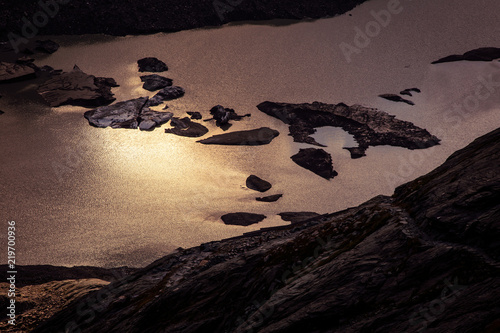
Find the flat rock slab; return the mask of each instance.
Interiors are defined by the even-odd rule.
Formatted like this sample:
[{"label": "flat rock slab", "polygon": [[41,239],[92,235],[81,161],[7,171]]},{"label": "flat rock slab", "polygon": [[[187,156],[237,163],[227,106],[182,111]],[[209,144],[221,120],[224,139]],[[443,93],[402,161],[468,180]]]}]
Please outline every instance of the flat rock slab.
[{"label": "flat rock slab", "polygon": [[7,62],[0,62],[0,83],[8,83],[26,80],[36,78],[35,70],[31,67],[24,64],[19,64]]},{"label": "flat rock slab", "polygon": [[248,145],[252,146],[269,144],[273,139],[279,135],[278,131],[265,127],[257,129],[244,131],[239,131],[227,133],[216,135],[206,139],[197,141],[204,144],[233,145]]},{"label": "flat rock slab", "polygon": [[423,149],[439,144],[440,140],[435,136],[430,134],[427,130],[417,127],[413,123],[397,119],[393,116],[383,111],[358,105],[349,106],[343,103],[335,104],[327,104],[318,102],[299,104],[264,102],[257,106],[259,110],[284,122],[289,125],[290,134],[296,142],[301,142],[321,146],[311,135],[315,133],[317,127],[331,126],[339,127],[355,137],[359,149],[350,157],[355,158],[361,157],[369,146],[387,145],[404,147],[410,149]]},{"label": "flat rock slab", "polygon": [[223,215],[221,218],[226,225],[232,225],[247,226],[258,223],[265,219],[266,217],[265,215],[249,213],[237,212],[239,213],[231,213]]},{"label": "flat rock slab", "polygon": [[255,175],[250,175],[246,180],[246,186],[251,189],[257,191],[261,192],[265,192],[272,188],[272,185],[268,182]]},{"label": "flat rock slab", "polygon": [[[400,96],[396,94],[382,94],[378,96],[380,97],[391,101],[398,102],[403,102],[410,105],[416,105],[412,101],[405,99]],[[411,94],[410,95],[411,97]]]},{"label": "flat rock slab", "polygon": [[161,104],[165,101],[176,99],[181,97],[185,95],[185,91],[182,87],[174,86],[169,86],[162,89],[154,96],[149,100],[148,105],[151,106],[156,106]]},{"label": "flat rock slab", "polygon": [[256,201],[263,202],[275,202],[279,200],[283,195],[284,194],[275,194],[277,195],[272,195],[264,197],[258,197],[257,196]]},{"label": "flat rock slab", "polygon": [[284,212],[278,214],[284,221],[288,221],[292,223],[296,223],[300,222],[319,216],[320,214],[313,212]]},{"label": "flat rock slab", "polygon": [[75,66],[72,71],[55,76],[39,86],[38,93],[47,101],[50,106],[55,107],[63,105],[70,105],[88,107],[96,107],[109,104],[115,101],[114,95],[111,91],[111,87],[117,86],[115,80],[108,78],[102,78],[89,75],[85,73]]},{"label": "flat rock slab", "polygon": [[174,128],[165,129],[165,133],[169,133],[174,134],[179,136],[190,137],[200,137],[204,135],[210,130],[201,124],[191,121],[191,119],[187,117],[181,119],[177,118],[172,118],[171,124]]},{"label": "flat rock slab", "polygon": [[310,148],[300,149],[299,153],[291,157],[294,162],[300,166],[307,169],[324,178],[328,180],[333,178],[339,174],[333,169],[331,155],[322,149]]},{"label": "flat rock slab", "polygon": [[142,72],[163,72],[168,70],[168,66],[162,61],[154,57],[147,57],[142,59],[138,60],[139,71]]},{"label": "flat rock slab", "polygon": [[156,74],[151,74],[153,75],[145,75],[140,77],[142,82],[144,82],[143,87],[143,89],[150,91],[154,91],[165,88],[165,87],[172,86],[173,82],[173,80]]},{"label": "flat rock slab", "polygon": [[112,105],[100,107],[96,109],[85,112],[84,117],[88,120],[90,125],[101,128],[111,127],[114,128],[127,128],[136,129],[138,126],[138,117],[148,100],[145,96],[137,99],[121,102]]},{"label": "flat rock slab", "polygon": [[492,47],[483,47],[485,48],[480,48],[469,51],[461,55],[451,55],[432,62],[432,64],[460,61],[491,61],[500,58],[500,48]]}]

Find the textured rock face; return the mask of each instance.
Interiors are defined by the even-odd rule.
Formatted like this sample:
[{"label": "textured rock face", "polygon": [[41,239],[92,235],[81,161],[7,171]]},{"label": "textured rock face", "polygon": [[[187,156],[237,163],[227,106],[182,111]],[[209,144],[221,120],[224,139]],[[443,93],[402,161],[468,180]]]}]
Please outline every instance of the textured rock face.
[{"label": "textured rock face", "polygon": [[177,118],[173,118],[171,124],[174,128],[169,129],[165,129],[165,133],[169,133],[181,136],[188,137],[200,137],[206,134],[209,130],[204,126],[198,123],[192,121],[187,117],[181,119]]},{"label": "textured rock face", "polygon": [[244,213],[240,212],[241,213],[231,213],[223,215],[221,218],[225,224],[230,225],[248,226],[254,224],[258,223],[265,219],[266,217],[265,215],[248,213]]},{"label": "textured rock face", "polygon": [[50,106],[55,107],[63,105],[69,105],[89,107],[95,107],[112,103],[115,99],[110,88],[116,86],[116,82],[110,78],[97,78],[92,75],[88,75],[75,66],[72,71],[55,76],[38,87],[38,92],[47,102]]},{"label": "textured rock face", "polygon": [[176,99],[181,97],[185,95],[185,91],[182,87],[174,86],[167,86],[159,91],[156,95],[151,98],[148,103],[149,106],[156,106],[161,104],[165,101]]},{"label": "textured rock face", "polygon": [[333,169],[333,168],[331,155],[322,149],[308,148],[306,149],[300,149],[299,153],[298,153],[290,158],[300,166],[307,169],[324,178],[328,180],[333,178],[339,174]]},{"label": "textured rock face", "polygon": [[272,188],[272,184],[268,182],[255,175],[250,175],[246,180],[246,186],[251,189],[257,191],[261,192],[265,192]]},{"label": "textured rock face", "polygon": [[237,114],[234,110],[234,109],[225,108],[220,105],[216,105],[218,106],[214,106],[210,111],[211,116],[212,115],[214,120],[216,120],[216,125],[219,126],[229,125],[229,121],[234,120],[238,121],[244,118],[244,117],[248,117],[252,115],[248,114],[242,116]]},{"label": "textured rock face", "polygon": [[246,131],[239,131],[216,135],[206,139],[197,141],[204,144],[233,145],[260,145],[269,144],[273,139],[279,135],[278,131],[265,127]]},{"label": "textured rock face", "polygon": [[140,76],[142,82],[144,82],[143,87],[143,89],[150,91],[154,91],[165,88],[165,87],[172,86],[173,82],[173,80],[156,74],[142,76]]},{"label": "textured rock face", "polygon": [[491,61],[500,58],[500,48],[490,47],[483,47],[485,48],[480,48],[469,51],[461,55],[451,55],[432,62],[432,64],[436,64],[440,63],[460,61]]},{"label": "textured rock face", "polygon": [[162,61],[156,58],[152,57],[149,57],[138,60],[139,71],[142,72],[161,72],[166,71],[168,70],[168,66]]},{"label": "textured rock face", "polygon": [[264,102],[257,106],[259,110],[284,122],[289,124],[290,134],[296,142],[301,142],[321,146],[310,135],[316,132],[315,127],[331,126],[340,127],[352,135],[353,135],[359,146],[352,157],[357,158],[362,157],[369,146],[388,145],[404,147],[410,149],[423,149],[439,144],[439,139],[427,131],[416,126],[410,122],[399,120],[383,111],[358,105],[348,106],[342,103],[338,104],[327,104],[316,102],[309,104],[295,104]]},{"label": "textured rock face", "polygon": [[31,79],[36,77],[35,71],[33,68],[26,65],[6,62],[0,62],[0,83],[6,83]]},{"label": "textured rock face", "polygon": [[231,239],[209,243],[187,250],[181,249],[157,261],[129,277],[106,286],[100,291],[102,300],[98,305],[99,315],[92,318],[80,315],[83,310],[90,310],[100,292],[90,294],[79,302],[70,305],[32,332],[64,331],[64,327],[72,321],[84,332],[296,332],[423,332],[495,332],[500,314],[499,225],[500,202],[498,198],[500,178],[497,168],[500,163],[500,129],[479,139],[464,149],[452,155],[445,164],[427,175],[398,188],[393,197],[379,196],[357,207],[332,214],[327,214],[288,226],[269,228]]}]

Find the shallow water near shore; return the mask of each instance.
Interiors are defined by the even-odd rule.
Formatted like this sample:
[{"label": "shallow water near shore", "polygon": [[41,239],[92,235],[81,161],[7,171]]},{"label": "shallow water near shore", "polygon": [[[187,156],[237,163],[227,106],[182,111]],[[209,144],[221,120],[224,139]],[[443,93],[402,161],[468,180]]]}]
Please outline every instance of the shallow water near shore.
[{"label": "shallow water near shore", "polygon": [[[352,15],[282,26],[238,25],[154,35],[118,37],[88,36],[51,36],[62,46],[54,55],[38,58],[35,63],[69,71],[75,63],[88,74],[115,78],[121,87],[112,89],[118,101],[154,94],[142,89],[136,60],[153,55],[168,63],[169,71],[162,74],[187,90],[185,97],[168,103],[175,116],[184,117],[187,111],[200,111],[206,120],[212,106],[219,104],[253,116],[234,123],[229,132],[266,126],[282,133],[269,145],[254,147],[206,146],[191,139],[163,133],[168,124],[152,132],[93,128],[83,117],[84,107],[49,108],[31,91],[35,84],[21,83],[0,86],[0,109],[7,112],[0,116],[1,220],[16,220],[18,228],[18,264],[89,265],[112,267],[122,265],[143,266],[179,247],[188,247],[237,235],[264,227],[286,224],[275,214],[287,211],[311,211],[327,213],[357,205],[379,194],[391,195],[394,187],[426,173],[442,163],[452,152],[463,147],[477,137],[500,126],[500,93],[493,94],[473,107],[468,104],[484,77],[500,71],[499,62],[477,63],[465,62],[431,65],[432,60],[484,46],[497,46],[500,27],[496,14],[499,5],[494,1],[481,1],[481,9],[474,1],[436,1],[402,2],[403,9],[360,54],[354,54],[349,64],[338,46],[343,42],[352,43],[355,27],[363,27],[371,20],[370,11],[387,8],[386,1],[373,0],[353,10]],[[346,148],[353,145],[352,137],[340,129],[320,128],[314,136],[332,156],[337,178],[327,181],[293,163],[289,157],[310,145],[294,143],[285,124],[260,112],[255,106],[266,100],[293,103],[314,102],[360,104],[378,108],[423,128],[443,139],[441,145],[419,152],[396,147],[369,147],[366,157],[352,161]],[[283,193],[283,198],[274,203],[256,202],[254,198],[262,194],[245,188],[245,180],[252,173],[273,183],[273,188],[265,194]],[[223,214],[237,211],[260,213],[269,217],[261,223],[248,227],[225,226],[219,218]],[[415,106],[383,100],[376,95],[397,92],[412,87],[419,87],[423,92],[412,97]],[[223,133],[211,121],[208,136]],[[471,12],[480,12],[481,20],[470,19]],[[456,105],[463,106],[460,112],[449,114]]]}]

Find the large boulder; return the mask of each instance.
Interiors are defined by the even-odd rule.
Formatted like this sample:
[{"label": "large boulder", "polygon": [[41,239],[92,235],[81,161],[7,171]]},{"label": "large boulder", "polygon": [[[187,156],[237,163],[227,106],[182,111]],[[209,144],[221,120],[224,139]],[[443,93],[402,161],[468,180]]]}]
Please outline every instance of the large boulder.
[{"label": "large boulder", "polygon": [[147,98],[141,96],[141,98],[120,102],[112,105],[100,107],[96,109],[85,112],[84,117],[88,120],[90,125],[101,128],[109,127],[116,128],[127,128],[136,129],[138,126],[138,117],[148,100]]},{"label": "large boulder", "polygon": [[461,55],[451,55],[432,62],[432,64],[460,61],[491,61],[500,58],[500,48],[492,47],[483,47],[466,52]]}]

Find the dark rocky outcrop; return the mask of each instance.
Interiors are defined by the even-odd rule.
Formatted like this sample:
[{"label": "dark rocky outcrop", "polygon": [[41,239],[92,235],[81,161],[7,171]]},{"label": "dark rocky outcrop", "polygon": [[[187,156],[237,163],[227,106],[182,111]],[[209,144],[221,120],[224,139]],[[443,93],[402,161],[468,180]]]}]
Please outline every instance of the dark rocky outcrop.
[{"label": "dark rocky outcrop", "polygon": [[[143,269],[71,304],[35,329],[34,333],[63,331],[72,322],[83,332],[249,332],[406,332],[496,332],[500,313],[500,225],[499,174],[496,167],[500,164],[500,128],[480,138],[454,154],[440,167],[427,175],[398,188],[393,197],[379,196],[359,206],[331,214],[326,214],[290,225],[253,231],[241,236],[188,249],[180,249]],[[95,317],[81,315],[83,310],[92,311],[93,304]]]},{"label": "dark rocky outcrop", "polygon": [[140,76],[142,82],[144,82],[143,87],[143,89],[150,91],[154,91],[165,88],[165,87],[172,86],[173,82],[173,80],[156,74],[142,76]]},{"label": "dark rocky outcrop", "polygon": [[190,115],[191,119],[197,120],[201,120],[202,118],[202,116],[200,112],[187,112],[188,115]]},{"label": "dark rocky outcrop", "polygon": [[283,195],[284,194],[275,194],[277,195],[272,195],[264,197],[258,197],[257,196],[256,201],[263,202],[275,202],[279,200]]},{"label": "dark rocky outcrop", "polygon": [[35,69],[25,64],[19,64],[7,62],[0,62],[0,83],[9,83],[32,79],[36,78]]},{"label": "dark rocky outcrop", "polygon": [[[197,28],[207,26],[219,26],[229,22],[255,20],[320,18],[338,15],[350,10],[366,0],[318,0],[314,2],[303,0],[269,1],[249,0],[232,2],[207,0],[187,0],[180,2],[172,0],[159,1],[155,0],[132,1],[114,0],[103,1],[97,0],[88,0],[84,1],[67,1],[64,5],[61,0],[57,13],[39,33],[44,35],[99,34],[118,35],[139,34],[176,31]],[[8,40],[7,35],[12,32],[22,37],[22,28],[26,23],[23,19],[32,20],[34,14],[41,10],[37,1],[4,1],[0,13],[0,40]]]},{"label": "dark rocky outcrop", "polygon": [[174,86],[167,86],[159,91],[156,95],[151,98],[148,103],[149,106],[156,106],[161,104],[165,101],[176,99],[181,97],[185,95],[185,91],[182,87]]},{"label": "dark rocky outcrop", "polygon": [[229,123],[229,121],[234,120],[238,121],[246,117],[250,117],[251,115],[252,114],[247,114],[242,116],[237,114],[234,109],[226,108],[220,105],[216,105],[210,110],[210,114],[214,117],[211,119],[207,119],[207,121],[212,120],[216,120],[216,125],[220,127],[225,127],[227,130]]},{"label": "dark rocky outcrop", "polygon": [[[403,102],[410,105],[415,105],[412,101],[405,99],[400,96],[396,94],[382,94],[378,96],[380,97],[391,101],[398,102]],[[410,95],[411,97],[411,94]]]},{"label": "dark rocky outcrop", "polygon": [[268,182],[255,175],[250,175],[246,180],[246,186],[250,189],[261,192],[265,192],[272,188],[272,184]]},{"label": "dark rocky outcrop", "polygon": [[290,133],[295,142],[301,142],[321,146],[310,135],[314,133],[316,127],[330,126],[339,127],[353,135],[358,144],[358,149],[354,150],[355,154],[352,158],[362,157],[369,146],[386,145],[399,146],[411,149],[423,149],[439,144],[440,139],[430,134],[427,130],[419,128],[410,122],[399,120],[383,111],[358,105],[348,106],[342,103],[338,104],[327,104],[316,102],[309,104],[295,104],[264,102],[257,106],[259,110],[284,122],[289,125]]},{"label": "dark rocky outcrop", "polygon": [[324,178],[328,180],[333,178],[339,174],[333,169],[333,168],[331,155],[322,149],[307,148],[305,149],[300,149],[298,153],[290,158],[295,162],[295,163],[302,167],[307,169]]},{"label": "dark rocky outcrop", "polygon": [[139,73],[140,72],[163,72],[168,70],[168,66],[162,61],[154,57],[149,57],[138,60]]},{"label": "dark rocky outcrop", "polygon": [[265,127],[257,129],[244,131],[239,131],[216,135],[206,139],[197,141],[204,144],[233,145],[248,145],[252,146],[257,145],[262,145],[269,144],[273,139],[279,135],[278,131]]},{"label": "dark rocky outcrop", "polygon": [[36,49],[37,51],[49,54],[55,53],[59,48],[60,46],[59,44],[51,40],[38,40],[34,43],[36,44]]},{"label": "dark rocky outcrop", "polygon": [[290,221],[291,223],[295,223],[302,222],[309,219],[314,218],[319,216],[320,214],[313,212],[284,212],[277,214],[285,221]]},{"label": "dark rocky outcrop", "polygon": [[432,62],[432,64],[460,61],[491,61],[500,58],[500,48],[492,47],[484,47],[469,51],[461,55],[451,55]]},{"label": "dark rocky outcrop", "polygon": [[181,136],[188,137],[200,137],[204,135],[210,130],[201,124],[191,121],[191,119],[187,117],[181,119],[179,118],[172,118],[171,124],[174,128],[165,129],[165,133],[169,133]]},{"label": "dark rocky outcrop", "polygon": [[88,107],[96,107],[112,103],[115,99],[111,91],[111,87],[116,87],[116,82],[110,78],[101,78],[89,75],[81,71],[79,67],[75,65],[73,71],[54,76],[38,87],[38,92],[47,102],[50,106],[55,107],[63,105],[70,105]]},{"label": "dark rocky outcrop", "polygon": [[230,225],[247,226],[258,223],[265,219],[266,217],[265,215],[239,212],[240,213],[231,213],[223,215],[221,218],[225,224]]}]

